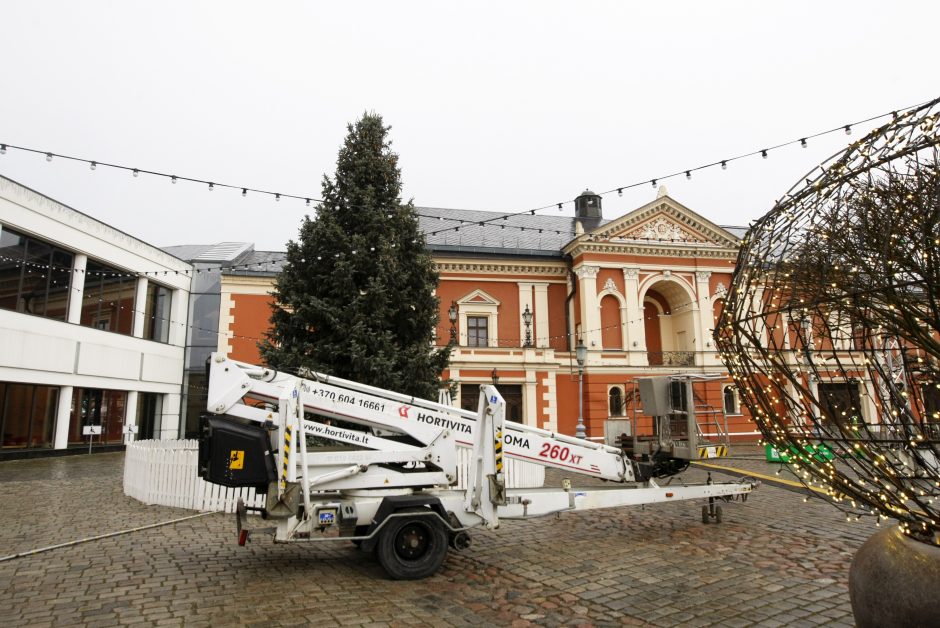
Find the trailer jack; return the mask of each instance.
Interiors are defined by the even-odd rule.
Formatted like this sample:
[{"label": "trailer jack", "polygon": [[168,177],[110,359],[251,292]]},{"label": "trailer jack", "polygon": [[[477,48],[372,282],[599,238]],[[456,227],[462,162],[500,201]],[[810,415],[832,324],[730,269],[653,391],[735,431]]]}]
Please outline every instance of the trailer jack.
[{"label": "trailer jack", "polygon": [[243,517],[247,516],[248,511],[259,512],[263,516],[265,512],[265,508],[247,506],[242,498],[239,497],[236,508],[236,514],[237,540],[239,546],[245,546],[250,539],[250,534],[252,531],[267,532],[276,532],[276,527],[261,528],[253,530],[243,526]]}]

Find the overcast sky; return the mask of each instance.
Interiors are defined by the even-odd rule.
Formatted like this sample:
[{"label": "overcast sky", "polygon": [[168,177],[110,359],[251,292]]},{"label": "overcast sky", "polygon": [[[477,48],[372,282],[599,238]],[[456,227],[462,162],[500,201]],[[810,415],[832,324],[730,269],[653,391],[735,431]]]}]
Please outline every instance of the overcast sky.
[{"label": "overcast sky", "polygon": [[[368,109],[384,116],[400,159],[405,195],[418,205],[512,212],[571,200],[587,187],[599,192],[703,165],[923,102],[940,95],[936,28],[940,21],[940,3],[929,1],[786,2],[230,2],[4,2],[0,15],[0,142],[177,175],[318,198],[323,174],[331,174],[347,125]],[[10,149],[0,157],[0,173],[157,246],[251,240],[259,250],[281,250],[307,210],[302,201],[272,199],[155,178],[45,158]],[[771,152],[769,159],[752,158],[666,181],[671,196],[720,225],[743,225],[765,213],[806,172],[878,123],[873,122],[808,142]],[[604,216],[612,219],[653,199],[654,191],[646,185],[604,197]]]}]

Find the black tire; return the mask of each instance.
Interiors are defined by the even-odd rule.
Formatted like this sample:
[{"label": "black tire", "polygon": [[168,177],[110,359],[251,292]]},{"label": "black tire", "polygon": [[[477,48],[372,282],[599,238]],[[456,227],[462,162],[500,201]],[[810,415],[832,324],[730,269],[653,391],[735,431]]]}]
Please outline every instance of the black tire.
[{"label": "black tire", "polygon": [[703,524],[708,524],[710,520],[709,510],[708,506],[703,505],[701,513],[702,513],[702,520]]},{"label": "black tire", "polygon": [[381,565],[392,578],[398,580],[408,580],[421,579],[432,575],[437,572],[445,559],[448,547],[448,534],[439,519],[433,514],[423,515],[409,512],[409,516],[391,518],[381,531],[376,548],[376,555]]},{"label": "black tire", "polygon": [[715,522],[717,523],[721,523],[722,521],[722,510],[721,506],[716,506],[715,509]]}]

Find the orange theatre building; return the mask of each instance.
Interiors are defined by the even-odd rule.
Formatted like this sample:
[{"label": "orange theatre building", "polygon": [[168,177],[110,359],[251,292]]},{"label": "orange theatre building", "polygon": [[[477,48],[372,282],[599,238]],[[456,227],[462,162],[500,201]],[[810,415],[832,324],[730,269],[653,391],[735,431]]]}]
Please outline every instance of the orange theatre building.
[{"label": "orange theatre building", "polygon": [[[506,400],[508,419],[574,436],[579,430],[579,415],[587,438],[612,443],[617,435],[648,432],[652,419],[644,414],[636,379],[661,375],[686,375],[699,422],[707,432],[710,425],[738,440],[759,437],[714,346],[711,332],[729,286],[743,228],[718,226],[669,197],[663,186],[655,200],[613,220],[603,218],[602,197],[586,190],[575,200],[575,217],[490,212],[419,207],[417,212],[440,276],[437,292],[441,309],[436,344],[454,343],[449,370],[442,375],[451,382],[455,405],[476,410],[480,384],[495,382]],[[274,252],[257,252],[249,247],[221,273],[218,349],[239,361],[260,362],[256,343],[269,325],[271,292],[281,256]]]}]

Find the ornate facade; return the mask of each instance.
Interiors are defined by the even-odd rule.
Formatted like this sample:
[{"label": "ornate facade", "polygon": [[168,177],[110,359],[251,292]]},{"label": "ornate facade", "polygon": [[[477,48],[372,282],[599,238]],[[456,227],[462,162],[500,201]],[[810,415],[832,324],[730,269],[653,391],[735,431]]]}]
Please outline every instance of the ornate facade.
[{"label": "ornate facade", "polygon": [[[417,209],[439,272],[440,321],[436,336],[438,346],[454,342],[450,368],[443,376],[454,384],[455,403],[475,410],[480,384],[495,380],[507,401],[510,419],[574,435],[580,407],[588,437],[598,440],[642,427],[644,419],[635,381],[639,377],[680,373],[713,376],[694,388],[696,410],[709,421],[726,424],[733,438],[758,438],[715,349],[711,331],[730,282],[743,229],[720,227],[674,200],[661,187],[657,199],[616,219],[606,221],[601,214],[601,197],[586,190],[576,201],[576,218],[522,214],[505,217],[489,212],[428,208]],[[240,360],[258,362],[256,343],[266,327],[274,271],[244,270],[222,274],[219,349]],[[579,370],[575,348],[580,341],[587,349],[582,370],[583,396],[579,399]],[[252,259],[244,259],[241,268],[251,268]]]}]

